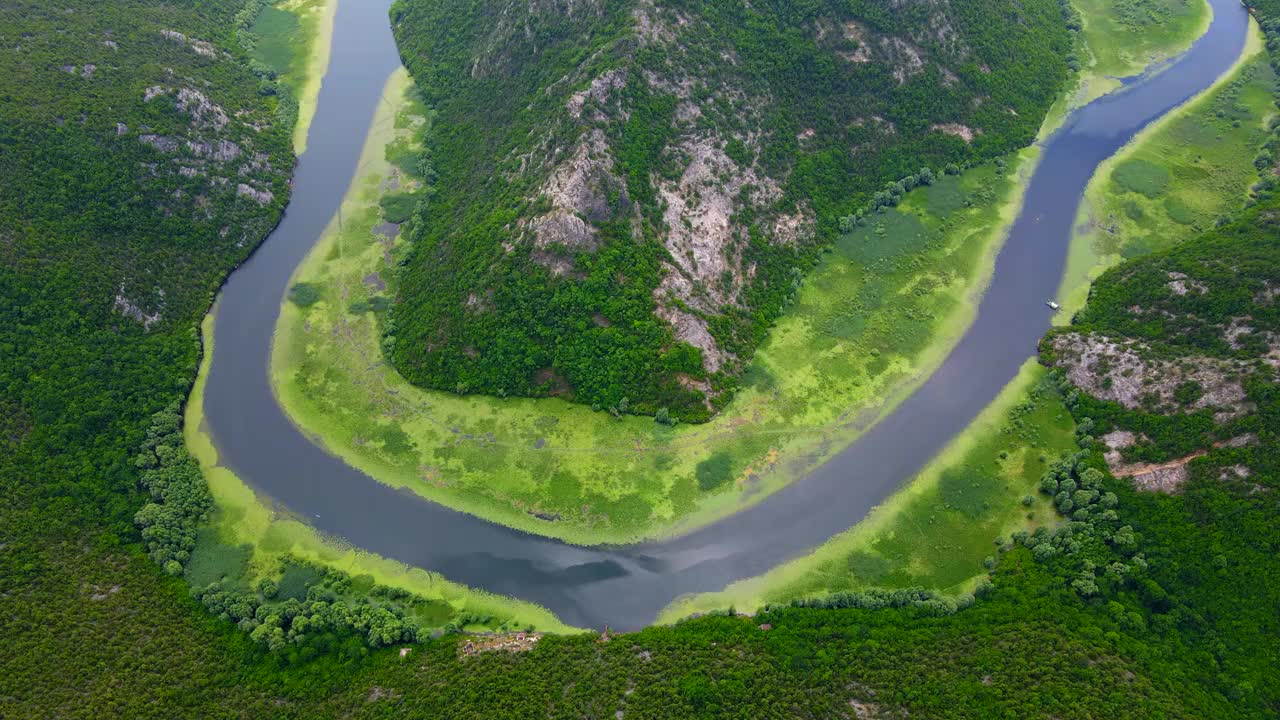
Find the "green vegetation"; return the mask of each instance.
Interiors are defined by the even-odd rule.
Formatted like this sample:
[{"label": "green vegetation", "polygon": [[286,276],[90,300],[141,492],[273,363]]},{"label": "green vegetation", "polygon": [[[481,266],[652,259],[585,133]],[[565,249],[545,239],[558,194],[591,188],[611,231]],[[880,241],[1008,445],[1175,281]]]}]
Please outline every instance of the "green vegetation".
[{"label": "green vegetation", "polygon": [[[1280,699],[1275,664],[1277,510],[1271,492],[1219,479],[1221,470],[1243,460],[1237,448],[1197,461],[1193,478],[1179,496],[1148,494],[1104,477],[1099,501],[1113,492],[1127,561],[1120,570],[1112,543],[1095,538],[1072,550],[1084,530],[1072,519],[1054,533],[1018,535],[1003,545],[989,583],[974,588],[979,599],[967,608],[914,591],[835,596],[828,609],[776,606],[752,618],[715,616],[602,641],[594,635],[543,638],[531,653],[493,652],[459,658],[463,637],[423,642],[402,659],[397,650],[334,652],[287,664],[190,600],[181,581],[164,579],[140,553],[92,533],[31,543],[14,513],[0,514],[6,612],[0,615],[0,635],[9,641],[0,663],[0,707],[7,717],[97,717],[108,711],[134,718],[182,715],[301,717],[577,717],[623,710],[628,717],[830,717],[856,704],[888,714],[944,718],[1012,717],[1251,718],[1266,716]],[[1124,290],[1129,265],[1101,278],[1091,327],[1124,334],[1126,304],[1149,297],[1173,268],[1210,287],[1210,296],[1237,296],[1264,289],[1275,258],[1274,201],[1202,243],[1134,266],[1141,281],[1131,295]],[[1269,489],[1276,478],[1273,441],[1243,449]],[[1065,474],[1092,483],[1099,458],[1091,451],[1079,471],[1073,464]],[[1200,304],[1193,313],[1220,324],[1237,310]],[[313,574],[299,564],[276,587],[277,597]],[[1276,433],[1273,399],[1261,404],[1259,432]],[[1247,272],[1200,274],[1241,256]],[[1090,562],[1094,587],[1075,585]],[[1182,299],[1170,297],[1164,307],[1177,310]],[[1057,487],[1068,479],[1054,466]]]},{"label": "green vegetation", "polygon": [[[144,2],[71,3],[49,10],[36,5],[0,9],[0,35],[30,51],[0,54],[0,139],[0,353],[0,671],[0,717],[11,718],[335,717],[378,718],[606,717],[621,710],[627,718],[830,717],[875,713],[882,717],[1253,718],[1273,716],[1280,702],[1277,480],[1280,475],[1280,391],[1266,353],[1274,352],[1279,201],[1260,184],[1257,207],[1183,245],[1126,262],[1102,276],[1077,329],[1145,343],[1152,358],[1206,357],[1245,364],[1248,412],[1230,421],[1258,442],[1213,448],[1220,431],[1182,424],[1196,392],[1179,392],[1174,408],[1121,409],[1078,391],[1066,393],[1083,448],[1044,475],[1044,493],[1072,514],[1052,531],[1017,533],[1000,545],[989,583],[978,583],[972,606],[913,590],[838,595],[808,604],[832,608],[774,606],[750,619],[724,614],[608,639],[593,634],[543,637],[530,652],[465,654],[467,638],[451,635],[398,651],[369,649],[365,637],[347,636],[312,658],[271,650],[192,599],[186,581],[165,575],[148,556],[133,518],[151,496],[134,461],[154,415],[187,389],[195,370],[195,324],[217,280],[262,234],[225,238],[202,233],[199,215],[171,216],[138,208],[172,198],[165,179],[135,165],[137,147],[112,136],[117,116],[140,111],[133,93],[103,103],[60,66],[73,49],[98,49],[100,22],[115,26],[119,71],[139,90],[157,81],[147,73],[170,66],[184,76],[209,78],[219,106],[271,115],[278,104],[243,66],[231,36],[238,4],[206,0],[193,10]],[[1201,449],[1177,494],[1136,492],[1129,482],[1109,479],[1096,437],[1114,428],[1141,429],[1151,440],[1137,460]],[[182,574],[223,580],[253,563],[247,550],[200,529]],[[348,581],[300,560],[277,566],[273,584],[252,589],[301,603],[320,584],[332,590]],[[165,313],[148,327],[114,301],[122,274],[129,283],[164,282]],[[274,209],[248,202],[209,208],[245,232],[270,226]],[[216,44],[235,57],[207,61],[152,31],[155,17],[173,31]],[[372,587],[391,583],[349,572],[350,588],[381,604]],[[288,157],[287,127],[260,135]],[[33,103],[35,88],[66,88],[51,104]],[[1193,290],[1179,296],[1170,284],[1173,271]],[[1225,337],[1246,313],[1252,331]],[[186,132],[181,116],[162,133]],[[82,105],[86,122],[66,110]],[[417,612],[439,618],[435,604]]]},{"label": "green vegetation", "polygon": [[1045,110],[1059,93],[1069,39],[1058,3],[1049,1],[955,0],[926,8],[844,2],[584,2],[570,10],[537,4],[507,8],[468,0],[401,0],[392,12],[401,53],[427,101],[440,115],[427,145],[433,192],[424,196],[397,289],[400,299],[384,328],[391,360],[411,383],[464,395],[558,397],[614,413],[655,415],[663,408],[683,422],[702,422],[729,403],[757,348],[793,298],[799,280],[838,235],[838,221],[884,193],[903,194],[902,179],[1012,152],[1033,138]]},{"label": "green vegetation", "polygon": [[[291,658],[311,657],[355,635],[364,635],[364,642],[373,648],[395,641],[425,637],[430,630],[501,631],[519,628],[556,632],[572,631],[547,611],[534,605],[465,588],[434,573],[383,558],[322,535],[309,525],[293,517],[281,516],[230,470],[221,466],[212,440],[203,430],[203,393],[213,346],[213,314],[202,325],[206,355],[181,422],[186,445],[197,462],[202,486],[207,480],[211,511],[202,520],[183,573],[198,598],[210,595],[222,606],[237,604],[245,614],[265,606],[264,616],[234,617],[242,629],[258,632],[254,639],[278,651],[288,647]],[[290,627],[292,619],[307,606],[308,599],[327,602],[326,610],[342,606],[344,615],[325,617],[326,633]],[[370,628],[358,626],[372,610],[379,612],[381,633],[369,633]],[[300,607],[284,606],[291,597],[304,604]],[[173,427],[175,421],[165,418],[164,427]],[[276,623],[255,623],[274,616]],[[239,598],[239,603],[227,603],[228,596]],[[274,594],[263,590],[264,585],[278,590]],[[312,584],[321,588],[310,598]],[[347,644],[342,652],[351,653],[354,646]]]},{"label": "green vegetation", "polygon": [[1207,29],[1212,13],[1207,3],[1200,0],[1081,0],[1075,4],[1084,20],[1083,29],[1091,61],[1087,64],[1090,74],[1099,78],[1120,78],[1137,74],[1159,61],[1173,56],[1190,46],[1193,41]]},{"label": "green vegetation", "polygon": [[[343,227],[332,226],[298,270],[277,331],[271,371],[281,402],[294,420],[353,465],[389,484],[405,487],[434,500],[516,527],[584,543],[627,540],[666,533],[727,514],[792,480],[849,443],[939,361],[972,319],[972,295],[982,289],[1005,226],[1017,210],[1021,184],[1034,162],[1034,151],[1026,152],[1013,172],[1002,161],[939,177],[852,226],[799,287],[792,305],[760,350],[736,397],[714,421],[699,425],[622,415],[607,415],[555,399],[484,398],[416,388],[380,362],[381,331],[407,245],[386,224],[401,193],[431,194],[423,184],[430,171],[412,165],[416,178],[395,162],[438,122],[420,103],[409,101],[395,120],[378,126],[368,140],[362,166],[367,174],[353,183],[342,210]],[[410,234],[420,218],[404,226]]]},{"label": "green vegetation", "polygon": [[662,617],[672,619],[727,606],[750,612],[770,604],[873,588],[927,588],[953,595],[970,592],[986,571],[984,563],[992,553],[991,539],[1021,529],[1030,531],[1056,523],[1052,506],[1035,498],[1038,481],[1050,462],[1075,449],[1072,421],[1055,384],[1047,379],[1043,370],[1030,363],[980,417],[924,470],[855,526],[804,557],[779,566],[763,576],[740,581],[721,592],[685,598],[665,610]]},{"label": "green vegetation", "polygon": [[1100,165],[1084,196],[1062,292],[1063,308],[1058,319],[1067,319],[1082,306],[1088,290],[1088,280],[1124,258],[1139,256],[1184,242],[1238,211],[1258,182],[1260,160],[1269,151],[1262,147],[1272,138],[1278,85],[1276,74],[1264,49],[1262,29],[1252,23],[1247,47],[1236,67],[1205,92],[1140,133],[1122,151]]},{"label": "green vegetation", "polygon": [[[176,496],[192,508],[181,514],[187,520],[178,536],[196,569],[187,566],[185,574],[197,596],[217,614],[225,613],[261,643],[277,651],[287,651],[295,660],[333,649],[353,635],[360,635],[371,648],[414,639],[431,630],[454,629],[489,631],[524,628],[563,632],[570,630],[547,611],[532,605],[464,588],[437,575],[352,548],[338,540],[326,538],[302,521],[279,515],[229,469],[220,466],[214,442],[203,431],[203,389],[213,351],[213,314],[204,323],[205,359],[180,423],[193,459],[177,441],[166,445],[179,447],[172,464],[180,464],[193,491]],[[403,107],[414,109],[407,96],[407,74],[402,71],[392,75],[374,120],[366,150],[381,152],[389,136],[415,126]],[[295,282],[285,302],[301,309],[321,302],[324,286]],[[156,528],[170,528],[169,514],[149,505],[137,517],[146,541]],[[149,436],[178,432],[179,421],[171,410],[155,422]],[[314,591],[291,575],[289,568],[313,568]],[[177,561],[165,568],[175,575],[183,571]],[[280,590],[274,594],[262,591],[263,583]],[[164,565],[172,553],[155,558]],[[293,622],[307,616],[299,630]],[[319,611],[312,608],[315,602],[326,603]]]},{"label": "green vegetation", "polygon": [[1078,72],[1074,90],[1057,101],[1050,110],[1041,132],[1041,139],[1057,129],[1070,111],[1119,88],[1121,78],[1134,76],[1148,69],[1157,69],[1161,61],[1174,57],[1187,49],[1207,30],[1212,19],[1212,11],[1206,0],[1072,0],[1067,6],[1069,28],[1076,29],[1076,46],[1066,60],[1070,68]]},{"label": "green vegetation", "polygon": [[330,41],[337,0],[280,0],[273,4],[267,0],[249,0],[238,17],[249,19],[240,36],[256,67],[265,74],[278,80],[281,85],[288,88],[290,95],[298,103],[298,116],[294,126],[293,143],[296,154],[305,152],[308,132],[315,110],[320,86],[328,65]]}]

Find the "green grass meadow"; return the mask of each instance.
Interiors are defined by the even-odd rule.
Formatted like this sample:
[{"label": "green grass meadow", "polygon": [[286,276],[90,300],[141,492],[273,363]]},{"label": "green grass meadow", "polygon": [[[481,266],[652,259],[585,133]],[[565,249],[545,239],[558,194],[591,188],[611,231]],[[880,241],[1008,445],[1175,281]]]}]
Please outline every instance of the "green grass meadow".
[{"label": "green grass meadow", "polygon": [[264,8],[250,28],[255,40],[252,57],[276,73],[280,81],[289,86],[299,103],[299,113],[294,134],[295,151],[300,155],[305,151],[307,132],[314,114],[320,86],[328,65],[332,31],[337,0],[283,0]]}]

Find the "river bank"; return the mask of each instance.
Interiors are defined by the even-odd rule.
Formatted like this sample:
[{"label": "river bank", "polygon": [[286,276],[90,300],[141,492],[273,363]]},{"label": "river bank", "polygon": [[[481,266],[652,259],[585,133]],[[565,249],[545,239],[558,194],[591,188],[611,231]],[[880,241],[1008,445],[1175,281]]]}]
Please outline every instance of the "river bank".
[{"label": "river bank", "polygon": [[561,401],[467,397],[412,387],[381,360],[381,315],[369,308],[386,307],[395,292],[396,264],[404,249],[396,228],[380,210],[381,198],[415,182],[382,158],[362,158],[363,174],[344,199],[342,227],[332,224],[293,277],[292,287],[307,289],[305,308],[295,299],[284,302],[273,346],[271,378],[282,405],[299,426],[349,463],[388,484],[505,525],[582,544],[629,542],[687,531],[753,504],[842,449],[905,397],[941,362],[972,321],[1005,231],[1017,213],[1023,188],[1034,167],[1037,151],[1029,148],[1011,163],[987,164],[909,193],[900,206],[881,213],[840,240],[800,290],[794,307],[779,323],[758,354],[743,391],[720,416],[705,425],[666,426],[641,417],[616,418]]},{"label": "river bank", "polygon": [[287,86],[298,106],[293,135],[295,155],[305,154],[310,126],[316,111],[321,84],[327,72],[338,0],[280,0],[263,9],[248,29],[256,39],[252,57],[273,72],[281,83]]},{"label": "river bank", "polygon": [[949,595],[968,593],[987,572],[982,561],[992,554],[992,539],[1023,530],[1057,526],[1059,519],[1052,506],[1035,490],[1044,468],[1075,447],[1074,424],[1058,392],[1036,361],[1031,360],[988,407],[919,473],[849,530],[837,535],[812,552],[758,576],[733,583],[722,591],[677,599],[660,614],[659,623],[731,607],[750,614],[769,604],[834,593],[879,588],[925,588]]},{"label": "river bank", "polygon": [[1266,123],[1275,112],[1277,83],[1258,23],[1250,18],[1246,47],[1234,64],[1209,87],[1141,131],[1118,152],[1099,165],[1086,190],[1077,215],[1068,262],[1058,294],[1062,306],[1054,324],[1065,324],[1083,307],[1094,279],[1123,259],[1165,248],[1200,234],[1222,216],[1237,212],[1259,174],[1252,163],[1269,130]]}]

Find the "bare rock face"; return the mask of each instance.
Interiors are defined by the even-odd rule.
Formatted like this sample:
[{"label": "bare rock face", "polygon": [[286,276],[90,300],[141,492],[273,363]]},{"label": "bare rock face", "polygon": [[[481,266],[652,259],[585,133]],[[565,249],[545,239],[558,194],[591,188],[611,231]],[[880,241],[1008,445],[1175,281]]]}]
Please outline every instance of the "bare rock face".
[{"label": "bare rock face", "polygon": [[[1127,408],[1171,408],[1182,413],[1211,408],[1219,422],[1239,416],[1251,410],[1240,378],[1246,364],[1235,361],[1202,356],[1186,356],[1174,359],[1156,357],[1145,344],[1133,340],[1117,341],[1098,334],[1068,333],[1054,337],[1053,344],[1057,365],[1065,370],[1072,383],[1097,398],[1116,402]],[[1195,398],[1183,403],[1176,396],[1179,390],[1192,384],[1196,387]]]}]

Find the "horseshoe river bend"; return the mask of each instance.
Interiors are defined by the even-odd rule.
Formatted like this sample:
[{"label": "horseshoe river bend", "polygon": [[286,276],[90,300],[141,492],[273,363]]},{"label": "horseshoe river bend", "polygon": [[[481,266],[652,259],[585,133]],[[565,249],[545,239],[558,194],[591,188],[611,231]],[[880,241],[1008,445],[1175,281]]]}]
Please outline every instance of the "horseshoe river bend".
[{"label": "horseshoe river bend", "polygon": [[1063,274],[1078,204],[1093,171],[1144,127],[1212,84],[1243,52],[1248,19],[1245,9],[1231,0],[1209,0],[1215,16],[1207,32],[1184,54],[1077,110],[1043,144],[1040,161],[1026,188],[1022,208],[1003,245],[974,322],[939,368],[905,400],[849,446],[814,471],[738,513],[677,537],[618,547],[581,547],[505,527],[379,483],[313,443],[286,415],[273,396],[268,367],[280,303],[293,272],[329,224],[357,170],[363,144],[386,80],[400,65],[387,14],[390,0],[342,0],[338,5],[330,58],[305,152],[296,166],[292,199],[279,226],[251,258],[230,276],[217,302],[214,329],[216,343],[205,386],[205,427],[218,451],[219,461],[260,493],[325,533],[365,550],[438,573],[456,582],[543,605],[572,626],[635,629],[652,622],[660,611],[679,595],[718,590],[796,557],[853,525],[916,473],[977,416],[1017,374],[1052,321],[1044,302]]}]

